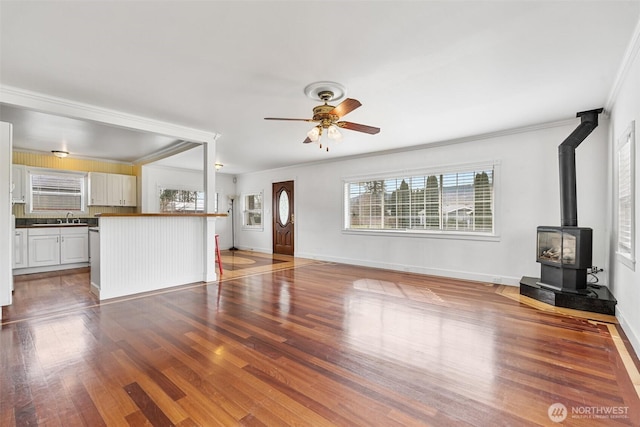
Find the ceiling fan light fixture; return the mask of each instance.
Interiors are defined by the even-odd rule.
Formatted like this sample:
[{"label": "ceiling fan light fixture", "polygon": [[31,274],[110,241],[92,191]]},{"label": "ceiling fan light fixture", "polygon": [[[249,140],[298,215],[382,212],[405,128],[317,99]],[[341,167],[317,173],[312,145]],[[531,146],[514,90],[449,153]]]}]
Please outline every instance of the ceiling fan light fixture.
[{"label": "ceiling fan light fixture", "polygon": [[59,158],[63,158],[67,157],[69,153],[67,151],[53,150],[51,151],[53,155]]},{"label": "ceiling fan light fixture", "polygon": [[[323,105],[318,105],[313,108],[313,114],[312,118],[288,118],[266,117],[265,120],[276,120],[310,122],[314,122],[318,124],[308,132],[306,138],[302,141],[305,145],[316,141],[322,149],[324,147],[320,140],[324,129],[326,130],[327,138],[332,141],[340,142],[343,138],[339,128],[365,133],[373,135],[379,133],[380,129],[376,127],[340,120],[347,114],[363,105],[357,99],[347,98],[342,101],[337,106],[329,105],[329,102],[337,101],[346,95],[346,91],[345,87],[336,82],[324,81],[320,81],[308,85],[304,90],[305,94],[312,99],[322,101]],[[328,145],[325,150],[329,151]]]},{"label": "ceiling fan light fixture", "polygon": [[342,135],[339,131],[337,126],[332,124],[328,127],[327,134],[328,138],[329,138],[335,141],[340,142],[342,139]]},{"label": "ceiling fan light fixture", "polygon": [[315,142],[319,140],[322,134],[322,129],[320,126],[316,126],[310,130],[307,134],[307,137],[313,142]]}]

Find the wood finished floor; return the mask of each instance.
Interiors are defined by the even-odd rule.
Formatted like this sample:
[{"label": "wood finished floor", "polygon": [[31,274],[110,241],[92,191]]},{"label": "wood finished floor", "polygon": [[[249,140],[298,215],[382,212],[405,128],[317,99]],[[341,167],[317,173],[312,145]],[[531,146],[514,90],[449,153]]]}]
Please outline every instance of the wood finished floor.
[{"label": "wood finished floor", "polygon": [[3,308],[0,336],[0,426],[145,426],[285,425],[340,426],[466,425],[481,426],[559,425],[552,422],[547,412],[553,403],[562,403],[569,413],[563,425],[640,425],[640,365],[615,319],[540,307],[507,287],[246,252],[224,252],[223,257],[224,274],[218,283],[189,285],[139,297],[99,302],[88,293],[88,273],[84,270],[60,274],[24,276],[15,282],[14,306]]}]

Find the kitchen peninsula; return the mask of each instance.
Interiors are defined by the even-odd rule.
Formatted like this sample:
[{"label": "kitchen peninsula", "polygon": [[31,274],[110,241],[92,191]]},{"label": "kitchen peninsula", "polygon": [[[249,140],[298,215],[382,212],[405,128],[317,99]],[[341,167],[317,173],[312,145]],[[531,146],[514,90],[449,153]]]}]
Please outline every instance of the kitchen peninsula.
[{"label": "kitchen peninsula", "polygon": [[104,213],[98,215],[98,228],[90,228],[91,262],[91,290],[102,300],[157,290],[197,282],[216,281],[214,252],[215,250],[215,220],[219,217],[226,217],[228,214],[165,214],[156,213],[126,214]]}]

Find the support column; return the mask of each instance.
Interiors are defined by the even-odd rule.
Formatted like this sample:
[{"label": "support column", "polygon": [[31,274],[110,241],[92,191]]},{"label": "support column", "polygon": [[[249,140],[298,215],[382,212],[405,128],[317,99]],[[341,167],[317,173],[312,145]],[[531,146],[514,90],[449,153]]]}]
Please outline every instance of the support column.
[{"label": "support column", "polygon": [[[205,213],[215,213],[215,170],[216,142],[214,140],[204,143],[204,181],[205,203],[204,209]],[[208,282],[213,282],[217,280],[215,261],[215,225],[216,217],[205,217],[204,226],[204,232],[205,236],[204,243],[204,274],[203,281]]]}]

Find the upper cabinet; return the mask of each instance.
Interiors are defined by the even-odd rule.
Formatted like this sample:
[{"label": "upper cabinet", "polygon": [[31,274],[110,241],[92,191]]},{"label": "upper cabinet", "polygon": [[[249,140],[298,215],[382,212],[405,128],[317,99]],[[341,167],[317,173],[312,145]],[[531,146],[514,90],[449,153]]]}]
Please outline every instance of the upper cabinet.
[{"label": "upper cabinet", "polygon": [[92,172],[88,172],[88,184],[89,192],[88,205],[93,206],[104,206],[108,205],[107,190],[107,175],[109,174],[104,173]]},{"label": "upper cabinet", "polygon": [[137,205],[136,176],[116,174],[100,173],[91,172],[89,175],[89,204],[95,206],[113,206],[134,207]]},{"label": "upper cabinet", "polygon": [[112,206],[119,206],[136,207],[136,176],[113,174],[108,174],[107,179],[108,203]]},{"label": "upper cabinet", "polygon": [[12,164],[12,191],[11,195],[13,203],[26,203],[26,169],[24,165],[20,165]]}]

